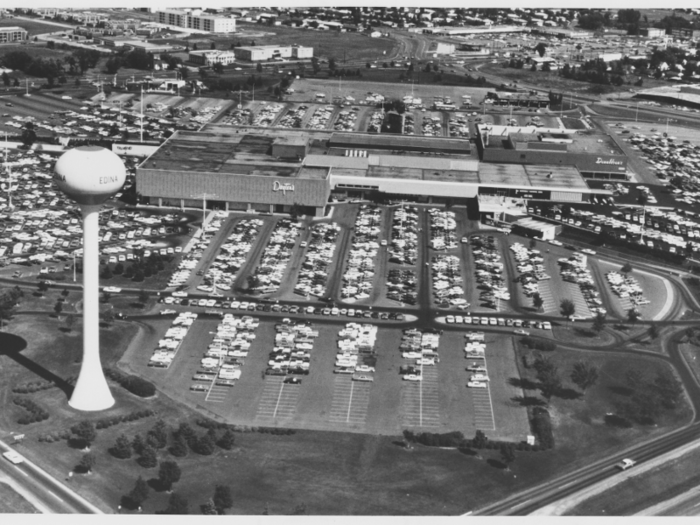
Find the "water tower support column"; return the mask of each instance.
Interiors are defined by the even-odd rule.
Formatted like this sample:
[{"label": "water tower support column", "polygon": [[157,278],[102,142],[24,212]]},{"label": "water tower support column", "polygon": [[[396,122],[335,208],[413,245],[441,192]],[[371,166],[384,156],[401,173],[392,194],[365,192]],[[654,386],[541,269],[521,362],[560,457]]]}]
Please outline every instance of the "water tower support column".
[{"label": "water tower support column", "polygon": [[99,255],[99,205],[80,205],[83,217],[83,358],[80,373],[73,393],[69,402],[70,406],[76,409],[86,411],[98,411],[112,407],[115,401],[111,394],[102,369],[99,352]]}]

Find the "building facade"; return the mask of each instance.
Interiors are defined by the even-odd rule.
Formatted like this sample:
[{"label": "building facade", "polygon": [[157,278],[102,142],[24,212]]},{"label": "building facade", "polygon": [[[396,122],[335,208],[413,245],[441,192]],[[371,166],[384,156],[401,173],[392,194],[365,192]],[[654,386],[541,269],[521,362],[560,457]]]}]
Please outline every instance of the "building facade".
[{"label": "building facade", "polygon": [[25,41],[28,39],[28,35],[27,30],[21,27],[15,26],[7,27],[0,28],[0,43],[19,41]]},{"label": "building facade", "polygon": [[291,46],[280,46],[270,45],[268,46],[246,46],[236,47],[234,50],[236,59],[253,62],[287,58],[292,59],[311,59],[313,56],[313,47]]},{"label": "building facade", "polygon": [[198,10],[191,11],[174,9],[166,9],[157,12],[157,18],[159,23],[167,25],[216,33],[228,33],[235,32],[236,28],[236,18],[205,14]]},{"label": "building facade", "polygon": [[212,50],[189,51],[188,61],[194,64],[204,66],[210,66],[219,63],[225,65],[234,63],[236,59],[234,51]]}]

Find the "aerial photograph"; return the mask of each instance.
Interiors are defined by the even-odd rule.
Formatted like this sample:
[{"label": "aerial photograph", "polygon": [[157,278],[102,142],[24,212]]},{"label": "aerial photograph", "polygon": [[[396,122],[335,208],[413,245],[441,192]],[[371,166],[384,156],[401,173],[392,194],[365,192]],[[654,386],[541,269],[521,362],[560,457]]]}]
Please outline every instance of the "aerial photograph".
[{"label": "aerial photograph", "polygon": [[700,134],[700,8],[616,7],[362,6],[240,6],[237,2],[190,6],[174,0],[172,4],[119,7],[0,5],[0,512],[38,519],[44,514],[192,515],[372,517],[593,516],[700,516]]}]

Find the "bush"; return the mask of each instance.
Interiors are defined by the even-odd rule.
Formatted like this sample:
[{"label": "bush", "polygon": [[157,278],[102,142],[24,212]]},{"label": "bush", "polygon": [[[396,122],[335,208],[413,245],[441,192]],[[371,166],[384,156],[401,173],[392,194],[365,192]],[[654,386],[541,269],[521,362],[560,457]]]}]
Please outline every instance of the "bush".
[{"label": "bush", "polygon": [[106,376],[110,379],[116,382],[121,386],[133,394],[143,398],[151,397],[155,395],[156,391],[155,385],[151,382],[134,375],[128,375],[111,368],[105,368],[104,371]]},{"label": "bush", "polygon": [[466,440],[461,432],[457,431],[440,434],[438,433],[429,433],[427,432],[416,434],[406,429],[403,434],[406,440],[419,443],[427,446],[444,447],[452,447],[456,448],[462,446]]},{"label": "bush", "polygon": [[532,411],[532,415],[531,424],[533,432],[537,439],[540,446],[544,449],[549,449],[554,447],[554,438],[550,415],[548,411],[541,407],[535,407]]},{"label": "bush", "polygon": [[14,398],[13,400],[14,404],[20,406],[30,413],[23,416],[21,416],[17,419],[17,423],[21,425],[31,424],[31,423],[43,421],[49,418],[49,413],[32,400],[24,398]]}]

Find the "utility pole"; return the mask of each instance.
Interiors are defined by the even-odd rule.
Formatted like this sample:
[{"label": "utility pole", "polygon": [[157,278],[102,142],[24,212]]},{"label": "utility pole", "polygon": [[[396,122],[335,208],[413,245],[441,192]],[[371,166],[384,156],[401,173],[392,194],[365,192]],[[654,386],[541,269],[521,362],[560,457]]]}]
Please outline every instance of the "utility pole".
[{"label": "utility pole", "polygon": [[143,143],[143,122],[144,118],[143,109],[143,85],[141,85],[141,94],[140,109],[141,107],[140,116],[140,142]]}]

